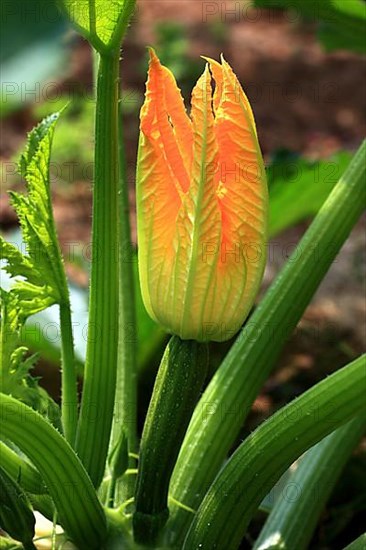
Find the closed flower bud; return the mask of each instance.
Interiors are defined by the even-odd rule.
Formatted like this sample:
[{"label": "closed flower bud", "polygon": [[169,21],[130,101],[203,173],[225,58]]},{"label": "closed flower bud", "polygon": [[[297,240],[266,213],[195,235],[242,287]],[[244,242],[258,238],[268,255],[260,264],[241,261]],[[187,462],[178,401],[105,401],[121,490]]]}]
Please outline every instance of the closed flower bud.
[{"label": "closed flower bud", "polygon": [[268,201],[265,172],[251,106],[229,64],[222,57],[221,64],[208,58],[206,67],[193,90],[190,116],[186,112],[182,98],[173,75],[167,68],[161,65],[155,53],[151,50],[145,102],[141,111],[140,139],[137,178],[139,270],[143,299],[149,314],[169,332],[186,339],[223,341],[233,336],[240,329],[252,306],[264,271]]}]

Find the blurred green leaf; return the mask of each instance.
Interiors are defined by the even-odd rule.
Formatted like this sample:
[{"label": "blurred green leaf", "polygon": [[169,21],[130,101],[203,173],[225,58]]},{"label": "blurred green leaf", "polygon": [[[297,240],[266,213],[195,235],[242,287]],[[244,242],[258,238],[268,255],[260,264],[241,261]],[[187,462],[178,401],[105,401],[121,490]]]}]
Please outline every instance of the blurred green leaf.
[{"label": "blurred green leaf", "polygon": [[2,535],[0,537],[0,550],[24,550],[24,546],[19,542],[19,543],[16,541],[10,538],[9,538]]},{"label": "blurred green leaf", "polygon": [[262,8],[273,8],[290,9],[299,13],[300,15],[320,23],[319,32],[319,38],[326,50],[346,49],[360,53],[366,53],[365,27],[366,19],[366,5],[364,0],[254,0],[254,6]]},{"label": "blurred green leaf", "polygon": [[59,75],[60,69],[64,64],[67,52],[63,43],[63,37],[68,24],[56,6],[56,0],[13,0],[0,3],[1,16],[0,21],[0,58],[2,66],[1,71],[1,112],[4,116],[13,110],[21,107],[30,102],[40,102],[43,97],[43,83],[53,76]]},{"label": "blurred green leaf", "polygon": [[273,237],[287,228],[316,214],[350,162],[352,155],[347,152],[341,152],[326,160],[311,162],[286,151],[279,153],[267,170],[270,197],[269,230],[270,237]]},{"label": "blurred green leaf", "polygon": [[174,74],[176,78],[180,83],[183,95],[189,97],[192,86],[192,82],[196,81],[202,72],[203,66],[202,60],[193,58],[189,56],[190,44],[190,40],[187,31],[187,27],[175,21],[160,21],[155,25],[156,43],[157,51],[162,64],[166,65]]}]

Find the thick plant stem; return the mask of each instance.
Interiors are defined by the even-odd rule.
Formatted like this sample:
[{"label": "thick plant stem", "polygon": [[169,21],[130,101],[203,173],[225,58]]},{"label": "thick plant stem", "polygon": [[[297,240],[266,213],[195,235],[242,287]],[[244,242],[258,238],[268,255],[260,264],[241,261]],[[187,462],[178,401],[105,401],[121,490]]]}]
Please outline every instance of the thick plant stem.
[{"label": "thick plant stem", "polygon": [[118,329],[118,277],[119,273],[118,258],[118,181],[119,177],[118,162],[118,89],[119,51],[101,54],[98,73],[95,142],[95,176],[93,202],[92,248],[93,252],[90,289],[89,320],[87,350],[83,391],[76,445],[77,451],[95,486],[99,485],[103,477],[110,436],[115,396],[117,361]]},{"label": "thick plant stem", "polygon": [[65,437],[72,447],[75,442],[77,423],[78,405],[77,382],[73,341],[71,312],[69,301],[60,305],[61,344],[62,350],[62,396],[61,407],[62,423]]},{"label": "thick plant stem", "polygon": [[206,344],[200,344],[194,341],[184,341],[174,335],[168,344],[159,369],[144,427],[140,449],[139,466],[135,497],[135,513],[133,518],[134,538],[139,544],[154,545],[157,541],[160,532],[168,518],[169,513],[167,503],[170,478],[189,422],[203,385],[206,376],[208,364],[208,349]]}]

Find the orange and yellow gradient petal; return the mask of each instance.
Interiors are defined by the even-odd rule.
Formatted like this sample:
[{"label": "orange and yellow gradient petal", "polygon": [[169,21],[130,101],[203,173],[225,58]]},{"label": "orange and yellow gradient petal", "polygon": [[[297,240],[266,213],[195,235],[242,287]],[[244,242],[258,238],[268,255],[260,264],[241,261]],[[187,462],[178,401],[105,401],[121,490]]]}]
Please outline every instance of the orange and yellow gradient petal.
[{"label": "orange and yellow gradient petal", "polygon": [[[258,142],[253,114],[249,102],[232,70],[223,58],[220,63],[207,58],[207,64],[192,93],[191,112],[188,117],[179,89],[171,72],[161,65],[155,53],[150,49],[150,62],[145,101],[141,111],[141,125],[137,177],[137,194],[139,270],[143,299],[149,314],[167,330],[185,339],[224,341],[230,338],[240,329],[252,306],[262,278],[265,263],[268,199],[264,166]],[[216,85],[213,92],[212,79]]]}]

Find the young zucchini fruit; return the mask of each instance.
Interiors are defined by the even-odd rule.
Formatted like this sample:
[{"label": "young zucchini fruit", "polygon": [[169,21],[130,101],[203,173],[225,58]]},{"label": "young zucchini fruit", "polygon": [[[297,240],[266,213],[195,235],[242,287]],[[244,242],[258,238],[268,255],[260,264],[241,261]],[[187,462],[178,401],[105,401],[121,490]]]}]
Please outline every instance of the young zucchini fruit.
[{"label": "young zucchini fruit", "polygon": [[164,354],[158,373],[152,395],[142,436],[139,459],[139,465],[135,495],[135,511],[133,519],[134,538],[138,544],[155,545],[159,535],[169,516],[168,503],[168,492],[170,480],[183,439],[206,377],[208,365],[208,346],[192,340],[183,340],[173,335]]}]

